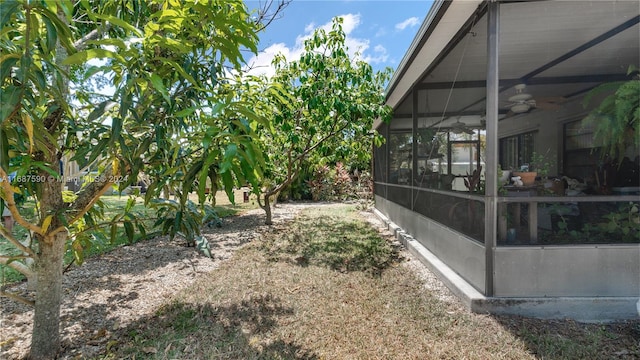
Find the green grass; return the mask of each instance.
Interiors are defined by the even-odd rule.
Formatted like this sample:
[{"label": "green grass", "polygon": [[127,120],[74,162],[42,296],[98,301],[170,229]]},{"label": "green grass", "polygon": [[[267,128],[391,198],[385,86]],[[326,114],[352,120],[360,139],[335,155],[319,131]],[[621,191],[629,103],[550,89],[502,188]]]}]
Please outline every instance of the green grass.
[{"label": "green grass", "polygon": [[278,237],[270,238],[262,244],[262,249],[272,261],[288,260],[302,264],[322,265],[338,271],[365,271],[377,274],[392,263],[397,260],[397,253],[367,224],[362,222],[355,212],[355,206],[321,208],[312,214],[303,214],[291,225],[292,229]]}]

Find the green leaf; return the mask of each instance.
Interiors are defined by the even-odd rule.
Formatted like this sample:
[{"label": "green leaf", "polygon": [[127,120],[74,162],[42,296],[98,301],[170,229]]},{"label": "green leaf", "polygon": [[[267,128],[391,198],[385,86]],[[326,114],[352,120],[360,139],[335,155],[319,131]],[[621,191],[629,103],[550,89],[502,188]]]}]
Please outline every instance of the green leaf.
[{"label": "green leaf", "polygon": [[230,171],[227,171],[220,174],[222,178],[224,189],[229,199],[232,204],[235,204],[234,191],[234,182],[233,177]]},{"label": "green leaf", "polygon": [[34,129],[32,120],[30,116],[26,113],[22,113],[22,121],[29,140],[29,153],[33,153],[34,135]]},{"label": "green leaf", "polygon": [[138,230],[140,233],[141,239],[146,239],[147,237],[147,233],[145,227],[143,223],[138,222],[136,225],[137,225]]},{"label": "green leaf", "polygon": [[114,223],[111,225],[110,234],[110,240],[111,244],[114,244],[116,242],[117,238],[117,231],[118,227],[116,223]]},{"label": "green leaf", "polygon": [[85,64],[88,60],[96,58],[111,58],[117,60],[123,64],[126,60],[121,56],[115,52],[103,49],[88,49],[83,51],[80,51],[66,58],[62,63],[64,65],[81,65]]},{"label": "green leaf", "polygon": [[173,67],[175,71],[192,84],[197,87],[199,86],[199,83],[189,74],[176,62],[165,57],[156,57],[155,60],[161,61]]},{"label": "green leaf", "polygon": [[99,140],[97,145],[92,147],[91,150],[89,160],[88,158],[87,163],[91,163],[96,160],[99,156],[103,155],[104,151],[107,146],[109,142],[109,138],[103,138]]},{"label": "green leaf", "polygon": [[160,92],[163,97],[167,103],[171,103],[168,92],[163,83],[163,80],[156,74],[152,74],[150,78],[150,80],[154,88],[159,92]]},{"label": "green leaf", "polygon": [[175,116],[179,118],[182,117],[186,117],[192,115],[195,111],[196,110],[194,107],[190,107],[182,110],[176,113]]},{"label": "green leaf", "polygon": [[231,159],[236,156],[238,149],[236,144],[229,144],[226,149],[225,154],[225,158],[230,160]]},{"label": "green leaf", "polygon": [[4,79],[10,76],[12,69],[18,61],[21,55],[17,54],[8,54],[0,56],[0,82],[4,83]]},{"label": "green leaf", "polygon": [[123,120],[119,117],[116,117],[112,118],[112,125],[111,123],[112,130],[110,138],[110,145],[112,146],[120,140],[123,124]]},{"label": "green leaf", "polygon": [[210,258],[212,258],[212,256],[209,242],[208,241],[205,236],[196,236],[195,239],[196,246],[199,251],[206,256]]},{"label": "green leaf", "polygon": [[50,52],[55,49],[55,47],[57,40],[57,31],[53,23],[48,18],[43,16],[42,18],[46,28],[46,49],[49,53]]},{"label": "green leaf", "polygon": [[112,108],[118,103],[108,100],[101,103],[91,112],[87,118],[87,122],[92,122],[101,117],[104,113]]},{"label": "green leaf", "polygon": [[127,237],[129,243],[133,243],[134,241],[134,236],[135,234],[133,224],[130,222],[132,221],[124,221],[123,226],[124,224],[125,233]]},{"label": "green leaf", "polygon": [[71,54],[75,53],[76,49],[72,41],[73,37],[71,33],[70,28],[68,25],[61,21],[57,14],[46,8],[42,7],[33,7],[32,10],[37,13],[39,13],[44,17],[48,19],[55,27],[57,35],[57,38],[66,50]]},{"label": "green leaf", "polygon": [[17,11],[20,4],[17,0],[2,0],[0,3],[0,29],[3,29],[6,23],[8,23],[15,12]]},{"label": "green leaf", "polygon": [[207,181],[209,173],[209,167],[207,166],[202,168],[199,174],[198,179],[198,193],[199,203],[203,203],[205,199],[205,196]]},{"label": "green leaf", "polygon": [[30,78],[33,79],[33,80],[37,87],[39,91],[45,92],[48,86],[47,80],[43,72],[39,69],[32,69]]},{"label": "green leaf", "polygon": [[121,49],[119,50],[124,50],[127,48],[126,44],[123,40],[115,38],[105,38],[107,39],[95,40],[87,41],[87,45],[96,45],[97,47],[106,46],[115,46],[119,48]]},{"label": "green leaf", "polygon": [[45,172],[56,179],[60,179],[60,175],[57,171],[57,167],[56,169],[52,169],[47,163],[40,161],[31,161],[30,165],[39,169]]},{"label": "green leaf", "polygon": [[122,28],[129,31],[138,37],[143,37],[143,32],[136,28],[132,25],[123,20],[111,15],[103,14],[91,13],[92,16],[98,19],[107,21],[112,24]]},{"label": "green leaf", "polygon": [[0,126],[0,165],[7,173],[9,168],[9,148],[10,148],[6,129]]},{"label": "green leaf", "polygon": [[19,105],[20,99],[21,99],[22,89],[16,87],[11,85],[4,87],[0,88],[0,123],[4,123],[7,119],[16,109]]}]

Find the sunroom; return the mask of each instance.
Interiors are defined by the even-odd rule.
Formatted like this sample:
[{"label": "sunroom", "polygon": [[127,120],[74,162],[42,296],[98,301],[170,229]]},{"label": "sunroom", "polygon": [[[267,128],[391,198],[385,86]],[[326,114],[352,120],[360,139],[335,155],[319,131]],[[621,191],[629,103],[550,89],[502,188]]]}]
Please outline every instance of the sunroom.
[{"label": "sunroom", "polygon": [[[375,129],[387,139],[384,145],[374,150],[375,210],[390,223],[412,251],[419,255],[474,311],[523,314],[544,317],[568,317],[584,320],[606,320],[637,317],[640,307],[640,167],[640,126],[637,114],[631,113],[620,130],[593,113],[595,109],[603,110],[622,85],[628,89],[637,89],[638,73],[636,67],[640,65],[640,3],[636,1],[562,1],[457,0],[435,1],[387,88],[386,103],[394,109],[390,123],[375,122]],[[637,112],[639,99],[626,97],[624,105]],[[612,105],[619,118],[623,104]]]}]

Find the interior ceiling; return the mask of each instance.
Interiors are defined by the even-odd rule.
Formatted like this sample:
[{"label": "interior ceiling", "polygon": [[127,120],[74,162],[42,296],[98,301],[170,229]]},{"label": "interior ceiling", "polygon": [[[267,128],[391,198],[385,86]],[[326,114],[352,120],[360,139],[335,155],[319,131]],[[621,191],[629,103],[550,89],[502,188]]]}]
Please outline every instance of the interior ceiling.
[{"label": "interior ceiling", "polygon": [[[606,81],[628,79],[627,70],[630,65],[640,65],[640,1],[599,1],[542,1],[502,3],[500,7],[500,114],[507,114],[512,104],[507,100],[516,92],[514,86],[520,83],[527,84],[525,91],[536,98],[561,97],[569,99],[582,95],[595,86]],[[417,83],[419,118],[431,117],[450,118],[444,121],[454,122],[456,117],[465,115],[466,121],[473,121],[474,114],[478,126],[485,111],[485,98],[487,31],[486,14],[481,10],[476,19],[470,19],[470,26],[460,39],[453,39],[448,53],[441,57],[439,62],[430,65],[432,69]],[[411,95],[407,95],[395,110],[396,118],[412,117]]]}]

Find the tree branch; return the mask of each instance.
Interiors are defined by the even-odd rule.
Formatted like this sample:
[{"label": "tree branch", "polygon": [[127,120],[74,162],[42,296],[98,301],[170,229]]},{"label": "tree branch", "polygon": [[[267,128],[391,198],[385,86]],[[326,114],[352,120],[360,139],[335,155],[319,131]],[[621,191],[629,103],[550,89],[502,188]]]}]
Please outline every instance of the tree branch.
[{"label": "tree branch", "polygon": [[78,51],[83,50],[87,47],[87,43],[92,40],[95,40],[99,38],[106,32],[110,29],[111,26],[108,22],[100,27],[93,30],[81,38],[76,41],[73,45]]},{"label": "tree branch", "polygon": [[17,208],[16,204],[14,200],[14,192],[6,172],[0,166],[0,186],[6,198],[5,200],[5,204],[11,213],[14,219],[17,223],[30,231],[38,234],[43,235],[42,229],[41,228],[26,221],[20,214]]},{"label": "tree branch", "polygon": [[[266,205],[262,203],[261,199],[260,194],[258,194],[257,199],[258,205],[259,203],[260,208],[265,209]],[[267,192],[266,192],[263,194],[267,194]]]},{"label": "tree branch", "polygon": [[271,24],[275,20],[281,17],[282,10],[291,3],[292,0],[280,0],[277,8],[271,13],[268,12],[273,4],[273,0],[269,0],[267,4],[260,9],[258,17],[255,21],[256,24],[260,24],[257,30],[259,32],[263,30]]},{"label": "tree branch", "polygon": [[0,290],[0,296],[8,298],[15,301],[23,303],[30,306],[35,306],[35,301],[31,300],[28,299],[16,294],[7,292],[3,290]]},{"label": "tree branch", "polygon": [[[69,225],[74,223],[80,219],[99,199],[109,188],[114,183],[113,178],[113,173],[111,165],[109,165],[102,174],[99,175],[95,180],[80,191],[75,201],[71,203],[69,208],[71,212],[75,212],[74,217],[68,223]],[[62,231],[66,230],[66,226],[60,226],[48,234],[50,237]]]},{"label": "tree branch", "polygon": [[4,226],[0,226],[0,235],[1,235],[5,238],[20,251],[28,254],[32,257],[35,257],[36,255],[32,249],[26,246],[16,239],[12,234],[8,232]]},{"label": "tree branch", "polygon": [[36,274],[34,271],[22,262],[14,261],[15,259],[20,258],[30,258],[28,257],[19,255],[12,257],[4,256],[0,256],[0,264],[4,265],[13,269],[19,272],[28,278]]},{"label": "tree branch", "polygon": [[299,161],[299,160],[304,158],[305,157],[312,151],[319,146],[325,141],[331,137],[335,135],[346,128],[350,124],[346,123],[343,126],[333,131],[326,135],[313,145],[305,150],[305,151],[296,158],[295,161]]}]

